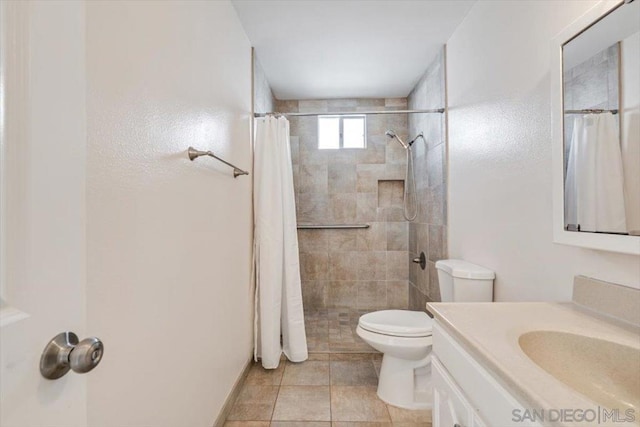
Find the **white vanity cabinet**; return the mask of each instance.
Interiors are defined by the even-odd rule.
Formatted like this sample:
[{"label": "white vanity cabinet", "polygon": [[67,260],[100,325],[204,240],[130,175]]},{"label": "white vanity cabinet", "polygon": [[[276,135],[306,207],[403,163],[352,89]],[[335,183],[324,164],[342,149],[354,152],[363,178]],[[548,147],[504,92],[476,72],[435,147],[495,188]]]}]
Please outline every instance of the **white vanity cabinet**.
[{"label": "white vanity cabinet", "polygon": [[433,420],[434,426],[461,427],[484,427],[485,425],[479,418],[473,414],[473,408],[457,385],[437,358],[433,356],[432,363],[432,378],[434,390],[433,395],[434,400],[433,413]]},{"label": "white vanity cabinet", "polygon": [[513,410],[520,411],[526,408],[476,360],[445,330],[436,322],[433,332],[432,380],[434,389],[433,427],[479,427],[498,426],[503,427],[516,426],[520,427],[529,426],[541,426],[541,424],[515,418]]}]

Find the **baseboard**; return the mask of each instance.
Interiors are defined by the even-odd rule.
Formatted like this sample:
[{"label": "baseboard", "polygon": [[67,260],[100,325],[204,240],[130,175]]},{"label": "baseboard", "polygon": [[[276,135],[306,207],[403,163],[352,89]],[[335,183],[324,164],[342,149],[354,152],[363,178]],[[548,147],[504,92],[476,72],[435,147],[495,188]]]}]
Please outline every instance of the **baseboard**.
[{"label": "baseboard", "polygon": [[246,363],[241,373],[237,379],[222,408],[214,423],[214,427],[222,427],[225,423],[235,401],[238,396],[248,374],[250,369],[253,362],[253,356],[252,354]]}]

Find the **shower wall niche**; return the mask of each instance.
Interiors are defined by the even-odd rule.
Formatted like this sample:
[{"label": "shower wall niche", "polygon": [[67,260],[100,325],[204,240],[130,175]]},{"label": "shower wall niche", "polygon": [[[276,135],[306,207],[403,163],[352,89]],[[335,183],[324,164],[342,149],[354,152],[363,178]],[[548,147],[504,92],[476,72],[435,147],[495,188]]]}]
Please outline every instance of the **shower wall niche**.
[{"label": "shower wall niche", "polygon": [[[405,150],[396,142],[385,137],[385,130],[392,129],[403,139],[408,138],[408,118],[406,114],[385,114],[366,116],[366,132],[367,146],[363,149],[318,149],[317,116],[289,117],[291,130],[291,149],[298,224],[344,224],[367,223],[371,227],[367,229],[298,230],[303,299],[306,310],[347,307],[362,310],[393,308],[406,309],[409,305],[409,223],[403,219],[402,202],[406,163]],[[376,110],[403,110],[407,108],[407,98],[393,99],[359,99],[276,101],[275,110],[281,112],[346,112]]]}]

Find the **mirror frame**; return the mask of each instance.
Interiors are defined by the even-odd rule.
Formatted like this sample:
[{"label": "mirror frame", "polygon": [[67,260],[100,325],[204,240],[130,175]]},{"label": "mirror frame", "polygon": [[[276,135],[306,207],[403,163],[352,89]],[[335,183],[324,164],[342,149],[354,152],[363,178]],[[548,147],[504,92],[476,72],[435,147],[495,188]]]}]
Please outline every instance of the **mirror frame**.
[{"label": "mirror frame", "polygon": [[553,238],[554,243],[569,245],[612,252],[640,255],[640,236],[636,236],[566,231],[564,227],[565,218],[564,211],[564,131],[563,64],[562,49],[563,45],[584,31],[619,6],[625,4],[624,0],[602,0],[565,28],[552,40],[550,65],[551,91],[552,154]]}]

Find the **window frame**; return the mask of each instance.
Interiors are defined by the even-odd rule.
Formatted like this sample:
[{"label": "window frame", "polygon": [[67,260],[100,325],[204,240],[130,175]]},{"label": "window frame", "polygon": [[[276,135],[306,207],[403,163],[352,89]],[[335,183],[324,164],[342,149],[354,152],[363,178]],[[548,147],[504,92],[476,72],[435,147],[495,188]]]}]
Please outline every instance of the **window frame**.
[{"label": "window frame", "polygon": [[[366,114],[324,114],[322,115],[318,115],[316,123],[317,124],[318,144],[318,149],[323,150],[331,150],[354,149],[367,149],[367,131]],[[320,120],[323,118],[339,118],[339,143],[337,148],[320,148]],[[355,118],[362,119],[363,127],[363,143],[362,147],[344,147],[344,119]]]}]

